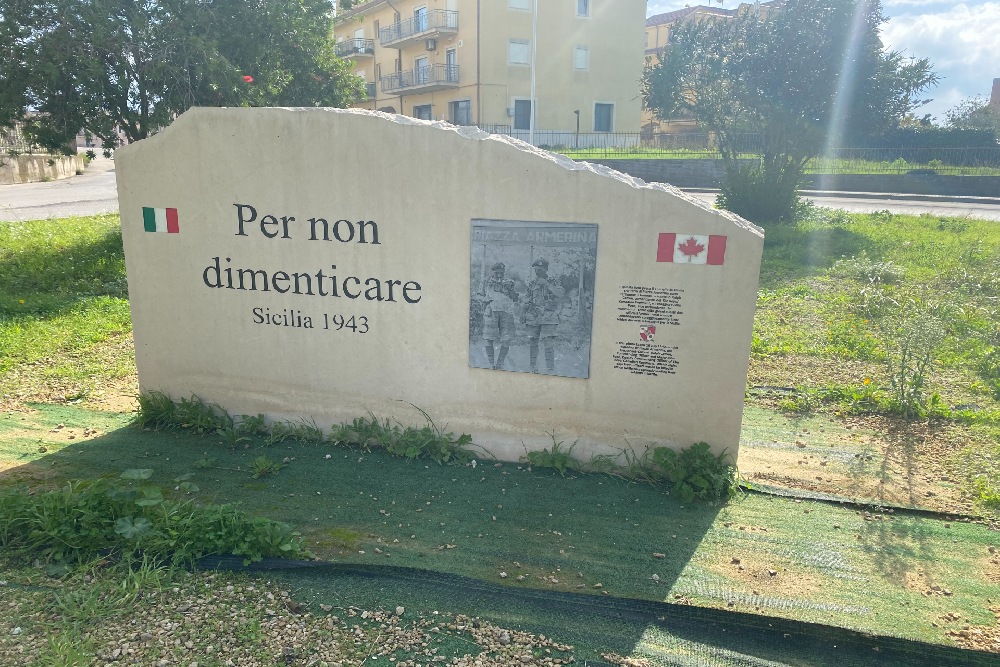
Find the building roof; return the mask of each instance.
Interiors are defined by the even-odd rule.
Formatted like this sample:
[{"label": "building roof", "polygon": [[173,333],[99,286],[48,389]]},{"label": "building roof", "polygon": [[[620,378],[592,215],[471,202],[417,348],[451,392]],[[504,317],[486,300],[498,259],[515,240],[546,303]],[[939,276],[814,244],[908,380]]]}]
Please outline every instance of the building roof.
[{"label": "building roof", "polygon": [[646,19],[646,26],[650,27],[658,25],[673,24],[694,12],[709,13],[728,16],[734,14],[734,10],[728,10],[699,5],[697,6],[689,6],[682,9],[655,15]]},{"label": "building roof", "polygon": [[[741,3],[737,9],[725,9],[702,5],[688,6],[682,9],[655,15],[646,19],[646,27],[673,24],[693,13],[709,14],[719,16],[736,16],[742,8],[751,3]],[[753,3],[766,8],[777,8],[783,6],[787,0],[769,0],[765,2]]]}]

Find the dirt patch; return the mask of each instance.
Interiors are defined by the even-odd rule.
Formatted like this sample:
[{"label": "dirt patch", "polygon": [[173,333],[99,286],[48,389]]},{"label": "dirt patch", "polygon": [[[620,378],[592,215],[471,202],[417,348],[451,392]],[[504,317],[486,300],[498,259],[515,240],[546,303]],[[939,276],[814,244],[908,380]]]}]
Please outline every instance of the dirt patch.
[{"label": "dirt patch", "polygon": [[135,412],[138,407],[138,400],[139,390],[137,376],[131,375],[124,378],[119,378],[104,382],[101,389],[87,396],[81,404],[89,409],[110,412],[127,413]]},{"label": "dirt patch", "polygon": [[915,507],[949,513],[977,513],[972,500],[962,489],[962,472],[954,469],[956,456],[967,444],[967,436],[959,426],[895,420],[882,417],[852,417],[841,420],[814,416],[808,419],[806,429],[803,419],[785,415],[757,430],[757,438],[746,436],[754,429],[745,422],[739,461],[740,471],[750,482],[827,494],[894,506]]},{"label": "dirt patch", "polygon": [[954,594],[952,591],[935,583],[935,578],[923,570],[907,571],[904,576],[904,583],[905,587],[918,592],[926,597],[950,597]]},{"label": "dirt patch", "polygon": [[815,597],[822,588],[820,578],[814,575],[793,570],[783,564],[749,556],[722,557],[705,568],[732,581],[735,589],[744,591],[754,596],[776,596],[809,599]]},{"label": "dirt patch", "polygon": [[1000,584],[1000,547],[989,546],[988,551],[989,556],[982,565],[982,570],[986,579],[994,583]]},{"label": "dirt patch", "polygon": [[[996,616],[997,620],[995,624],[991,626],[962,625],[956,628],[947,630],[945,634],[963,648],[997,653],[1000,652],[1000,606],[989,608]],[[961,624],[961,618],[956,614],[941,618],[946,624],[951,625]]]}]

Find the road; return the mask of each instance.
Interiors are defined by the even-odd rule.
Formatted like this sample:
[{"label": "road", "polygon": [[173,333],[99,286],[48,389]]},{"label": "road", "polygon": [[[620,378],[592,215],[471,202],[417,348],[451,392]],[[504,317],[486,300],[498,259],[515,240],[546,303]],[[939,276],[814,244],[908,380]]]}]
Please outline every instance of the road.
[{"label": "road", "polygon": [[[59,217],[94,215],[98,213],[117,212],[118,208],[114,164],[112,160],[100,157],[91,162],[84,174],[53,182],[10,185],[0,185],[0,221],[15,221]],[[996,198],[956,197],[860,193],[832,193],[808,192],[804,196],[819,206],[842,209],[853,212],[871,212],[881,210],[917,215],[925,213],[944,216],[965,216],[1000,221],[1000,192]],[[718,191],[702,189],[691,189],[687,193],[711,205]]]}]

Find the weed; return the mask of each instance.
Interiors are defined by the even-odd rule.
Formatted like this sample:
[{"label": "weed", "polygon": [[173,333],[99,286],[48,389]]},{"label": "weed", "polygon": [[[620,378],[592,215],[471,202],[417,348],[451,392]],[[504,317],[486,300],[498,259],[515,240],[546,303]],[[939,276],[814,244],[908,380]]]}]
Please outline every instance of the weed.
[{"label": "weed", "polygon": [[[664,447],[646,448],[641,455],[636,454],[632,447],[625,448],[617,456],[607,455],[594,456],[587,466],[589,470],[658,485],[666,485],[670,493],[676,494],[683,502],[701,501],[723,502],[738,496],[741,482],[745,484],[728,454],[713,455],[707,443],[701,442],[680,450]],[[626,465],[618,465],[622,458]]]},{"label": "weed", "polygon": [[[252,518],[229,506],[195,504],[189,501],[179,502],[165,498],[159,488],[147,482],[152,470],[128,470],[119,481],[91,480],[71,482],[61,489],[33,495],[25,490],[6,491],[0,497],[0,544],[11,554],[28,560],[36,559],[61,569],[94,561],[99,558],[118,560],[137,570],[123,585],[126,590],[138,590],[160,563],[182,566],[208,554],[239,554],[249,562],[273,555],[297,557],[308,556],[299,536],[286,525],[261,518]],[[78,608],[84,601],[75,601]]]},{"label": "weed", "polygon": [[787,413],[803,415],[812,413],[816,409],[818,393],[816,390],[805,387],[797,387],[794,392],[783,398],[779,403],[779,409]]},{"label": "weed", "polygon": [[50,635],[44,647],[33,664],[48,667],[83,667],[93,664],[94,656],[94,646],[92,641],[84,637],[78,632],[65,629],[58,634]]},{"label": "weed", "polygon": [[242,430],[235,427],[217,429],[216,433],[222,438],[223,444],[227,445],[230,450],[236,450],[241,443],[250,442],[250,438],[241,434]]},{"label": "weed", "polygon": [[284,464],[277,463],[264,456],[260,456],[253,460],[251,464],[251,471],[253,479],[258,479],[264,476],[275,474],[285,467]]},{"label": "weed", "polygon": [[984,355],[978,366],[978,372],[987,384],[995,400],[1000,401],[1000,348],[993,347],[989,349]]},{"label": "weed", "polygon": [[190,429],[199,434],[214,431],[232,429],[234,420],[221,407],[215,404],[207,404],[194,394],[190,399],[181,398],[180,402],[176,405],[176,419],[180,428]]},{"label": "weed", "polygon": [[580,463],[571,455],[578,442],[575,442],[567,448],[563,449],[564,442],[557,442],[554,433],[550,435],[552,442],[551,452],[548,448],[539,451],[526,452],[526,459],[534,468],[549,468],[557,470],[561,476],[565,476],[567,471],[580,469]]},{"label": "weed", "polygon": [[941,321],[934,316],[925,312],[892,325],[884,332],[887,337],[886,346],[889,351],[890,404],[893,412],[905,418],[923,417],[927,415],[927,405],[924,394],[935,353],[945,336],[946,331]]},{"label": "weed", "polygon": [[269,429],[267,421],[264,415],[259,413],[255,416],[245,415],[240,415],[236,427],[240,435],[247,436],[259,436],[267,433]]},{"label": "weed", "polygon": [[387,419],[381,421],[372,414],[365,418],[356,418],[350,425],[344,424],[332,428],[327,440],[334,443],[356,447],[366,450],[378,447],[384,448],[392,454],[410,459],[428,458],[441,464],[452,463],[466,463],[472,459],[472,453],[465,448],[471,444],[471,435],[464,434],[456,438],[455,434],[439,428],[426,413],[422,412],[429,423],[419,428],[407,426],[404,430],[399,423],[393,424]]},{"label": "weed", "polygon": [[724,452],[717,456],[712,453],[709,444],[700,442],[679,451],[664,447],[653,448],[652,463],[665,482],[669,484],[671,493],[675,493],[684,502],[699,500],[713,502],[727,501],[738,494],[738,472],[730,457]]},{"label": "weed", "polygon": [[148,428],[153,429],[168,428],[174,426],[176,422],[177,406],[168,395],[158,392],[142,392],[138,397],[138,408],[136,416],[133,421],[133,425],[139,428]]}]

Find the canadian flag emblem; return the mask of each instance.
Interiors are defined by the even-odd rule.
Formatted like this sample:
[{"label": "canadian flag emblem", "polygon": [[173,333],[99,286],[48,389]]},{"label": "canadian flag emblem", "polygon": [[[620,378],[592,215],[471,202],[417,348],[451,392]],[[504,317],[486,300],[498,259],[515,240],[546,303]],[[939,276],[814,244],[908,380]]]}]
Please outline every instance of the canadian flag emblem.
[{"label": "canadian flag emblem", "polygon": [[657,251],[657,262],[667,262],[697,264],[720,265],[724,264],[727,237],[718,235],[699,235],[668,233],[661,233],[658,240]]}]

